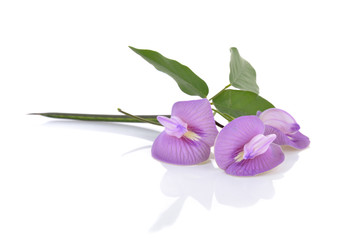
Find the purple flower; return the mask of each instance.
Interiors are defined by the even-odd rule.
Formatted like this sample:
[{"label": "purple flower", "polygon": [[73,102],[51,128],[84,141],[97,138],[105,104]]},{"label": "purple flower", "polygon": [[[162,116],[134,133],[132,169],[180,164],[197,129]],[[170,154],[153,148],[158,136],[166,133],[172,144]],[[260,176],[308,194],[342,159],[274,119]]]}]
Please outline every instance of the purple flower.
[{"label": "purple flower", "polygon": [[215,139],[218,133],[209,101],[206,99],[178,102],[174,104],[172,109],[171,118],[160,116],[157,117],[158,121],[166,128],[155,140],[152,147],[152,156],[157,159],[164,162],[181,165],[191,165],[200,163],[208,159],[210,154],[210,149],[214,144]]},{"label": "purple flower", "polygon": [[262,112],[258,112],[257,115],[266,126],[264,134],[274,134],[278,137],[273,142],[279,145],[288,145],[295,148],[299,149],[303,149],[307,147],[311,143],[308,137],[299,132],[300,127],[295,120],[290,114],[280,109],[272,108],[266,110]]},{"label": "purple flower", "polygon": [[265,126],[261,120],[256,116],[243,116],[233,120],[220,131],[215,143],[215,159],[219,167],[229,174],[239,176],[252,176],[269,170],[279,165],[284,159],[284,155],[280,147],[272,142],[278,137],[274,134],[264,135]]}]

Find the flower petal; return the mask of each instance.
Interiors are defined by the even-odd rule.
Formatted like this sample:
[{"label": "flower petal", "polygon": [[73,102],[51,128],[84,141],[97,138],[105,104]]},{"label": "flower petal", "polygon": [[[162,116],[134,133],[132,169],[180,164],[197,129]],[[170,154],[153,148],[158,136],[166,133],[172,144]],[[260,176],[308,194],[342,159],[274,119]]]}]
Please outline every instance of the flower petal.
[{"label": "flower petal", "polygon": [[207,144],[202,141],[193,141],[186,138],[185,137],[179,138],[169,135],[164,131],[157,137],[152,146],[152,156],[157,159],[164,162],[181,165],[191,165],[200,163],[207,160],[210,155],[210,148]]},{"label": "flower petal", "polygon": [[243,116],[233,120],[221,130],[216,140],[215,145],[215,159],[217,163],[220,168],[225,169],[231,164],[235,163],[235,159],[238,155],[243,149],[244,145],[250,141],[254,137],[259,134],[264,134],[264,125],[258,117],[254,116]]},{"label": "flower petal", "polygon": [[271,143],[275,140],[276,136],[275,134],[272,134],[265,136],[263,134],[259,134],[252,138],[249,142],[245,144],[243,150],[244,150],[244,154],[243,159],[251,159],[266,152],[268,149]]},{"label": "flower petal", "polygon": [[300,129],[300,127],[295,120],[290,114],[283,110],[275,108],[271,108],[266,110],[261,113],[257,113],[257,114],[261,120],[262,120],[265,125],[268,125],[278,129],[284,133],[286,134],[290,133],[294,133]]},{"label": "flower petal", "polygon": [[292,134],[285,134],[279,130],[271,126],[266,125],[264,134],[266,135],[270,134],[274,134],[277,136],[273,143],[280,145],[286,145],[299,149],[303,149],[309,146],[310,142],[309,138],[298,131],[296,133]]},{"label": "flower petal", "polygon": [[224,171],[228,174],[238,176],[252,176],[268,171],[282,163],[284,160],[284,155],[281,149],[278,145],[272,143],[269,148],[265,153],[258,156],[252,159],[245,159],[240,162],[236,162],[228,166]]},{"label": "flower petal", "polygon": [[165,128],[165,132],[171,136],[176,136],[174,137],[181,138],[187,131],[187,124],[177,117],[175,116],[170,117],[172,118],[168,118],[164,116],[158,116],[157,119]]},{"label": "flower petal", "polygon": [[196,100],[176,102],[173,106],[172,111],[172,116],[176,116],[188,124],[188,130],[194,132],[201,137],[203,141],[209,145],[210,147],[214,145],[214,142],[218,132],[216,128],[214,117],[212,112],[210,102],[206,99],[199,99],[201,100]]}]

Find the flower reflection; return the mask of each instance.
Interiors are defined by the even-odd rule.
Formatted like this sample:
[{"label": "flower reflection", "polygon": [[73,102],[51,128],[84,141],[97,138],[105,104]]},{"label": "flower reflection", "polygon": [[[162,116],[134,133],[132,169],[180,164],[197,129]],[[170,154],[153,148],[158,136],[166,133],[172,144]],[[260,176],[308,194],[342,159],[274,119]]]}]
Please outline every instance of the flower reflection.
[{"label": "flower reflection", "polygon": [[287,160],[277,167],[268,172],[252,177],[237,177],[225,174],[221,169],[217,168],[216,164],[213,160],[200,165],[180,167],[173,165],[161,163],[167,170],[163,177],[160,185],[162,193],[166,196],[175,198],[174,203],[161,213],[159,217],[149,231],[157,231],[162,229],[175,223],[182,209],[185,202],[190,198],[195,200],[207,209],[211,209],[214,199],[218,204],[241,208],[252,206],[262,199],[272,199],[275,193],[273,182],[275,180],[283,178],[283,174],[289,170],[298,159],[298,152],[293,150],[288,150],[284,152]]}]

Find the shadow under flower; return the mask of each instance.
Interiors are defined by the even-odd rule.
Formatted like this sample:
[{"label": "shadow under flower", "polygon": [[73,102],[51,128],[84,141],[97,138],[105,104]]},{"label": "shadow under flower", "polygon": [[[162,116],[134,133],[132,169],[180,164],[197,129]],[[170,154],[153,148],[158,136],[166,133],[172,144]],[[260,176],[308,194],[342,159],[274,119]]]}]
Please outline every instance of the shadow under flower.
[{"label": "shadow under flower", "polygon": [[161,132],[147,128],[136,126],[118,123],[103,122],[91,121],[93,122],[87,121],[64,121],[58,120],[60,121],[51,121],[44,124],[44,126],[49,126],[62,127],[73,128],[79,130],[79,129],[96,131],[101,132],[106,132],[116,134],[120,134],[128,136],[136,137],[144,139],[153,142],[156,138]]},{"label": "shadow under flower", "polygon": [[282,178],[287,171],[290,170],[298,159],[298,151],[288,150],[285,153],[286,159],[281,165],[272,170],[254,177],[237,177],[225,174],[221,169],[217,168],[214,160],[205,164],[190,166],[178,166],[169,164],[161,163],[167,170],[162,180],[160,185],[162,193],[167,196],[176,198],[175,202],[159,216],[150,231],[158,231],[165,227],[172,225],[177,219],[187,198],[192,198],[198,202],[207,209],[211,209],[214,198],[220,204],[240,208],[252,206],[262,199],[272,199],[275,193],[273,181]]}]

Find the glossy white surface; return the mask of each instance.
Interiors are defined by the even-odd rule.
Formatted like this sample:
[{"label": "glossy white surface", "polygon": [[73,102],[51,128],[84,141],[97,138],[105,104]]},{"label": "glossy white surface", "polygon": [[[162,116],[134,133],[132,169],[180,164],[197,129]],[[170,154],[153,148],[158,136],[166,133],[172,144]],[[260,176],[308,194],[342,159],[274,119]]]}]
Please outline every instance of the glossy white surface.
[{"label": "glossy white surface", "polygon": [[[0,6],[0,98],[1,102],[0,149],[0,239],[204,239],[212,237],[218,239],[361,239],[360,220],[362,213],[360,136],[361,70],[362,40],[361,29],[362,15],[357,1],[225,1],[221,3],[209,1],[72,1],[59,2],[43,1],[1,1]],[[208,83],[211,97],[228,84],[229,47],[237,46],[241,54],[255,67],[262,96],[291,113],[301,126],[301,131],[312,139],[310,147],[302,151],[285,148],[286,159],[283,164],[269,172],[256,177],[232,177],[217,168],[213,158],[204,164],[185,167],[165,164],[153,159],[150,154],[151,143],[163,129],[145,124],[127,124],[54,120],[25,114],[32,112],[71,112],[117,114],[116,107],[137,114],[168,114],[174,102],[196,98],[183,94],[172,79],[156,70],[129,49],[128,45],[155,50],[188,66]]]}]

